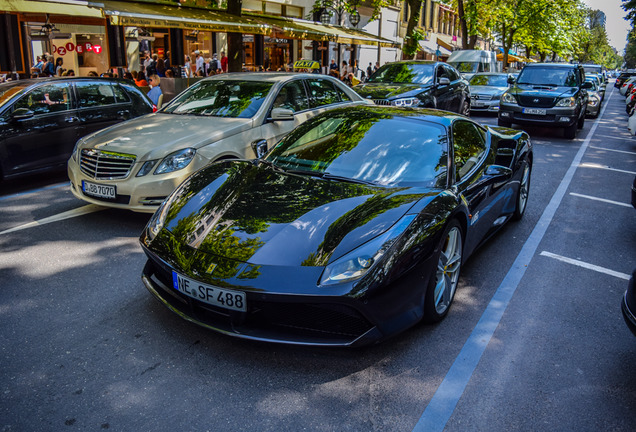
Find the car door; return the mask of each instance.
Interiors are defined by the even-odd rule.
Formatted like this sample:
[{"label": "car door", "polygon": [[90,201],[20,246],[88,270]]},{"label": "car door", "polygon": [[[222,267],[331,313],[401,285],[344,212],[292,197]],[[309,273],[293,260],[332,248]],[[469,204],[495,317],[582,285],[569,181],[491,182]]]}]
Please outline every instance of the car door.
[{"label": "car door", "polygon": [[466,120],[456,120],[453,124],[451,129],[453,145],[452,168],[450,172],[454,172],[454,181],[457,192],[468,206],[470,216],[468,233],[465,243],[465,253],[470,253],[490,231],[501,210],[503,203],[493,192],[492,178],[486,174],[487,161],[489,156],[489,147],[486,142],[487,132],[473,122]]},{"label": "car door", "polygon": [[268,149],[271,149],[276,143],[297,126],[307,120],[311,115],[309,101],[304,83],[302,79],[297,79],[286,83],[280,88],[269,110],[268,118],[271,114],[271,110],[275,108],[291,109],[294,115],[293,120],[272,121],[268,120],[261,126],[259,135],[261,139],[267,140],[268,144]]},{"label": "car door", "polygon": [[457,113],[461,112],[461,108],[465,98],[464,91],[465,93],[465,84],[459,73],[454,70],[454,69],[447,65],[443,65],[449,78],[451,82],[450,86],[451,96],[451,101],[450,110]]},{"label": "car door", "polygon": [[2,144],[2,170],[5,177],[39,170],[65,164],[71,154],[77,139],[77,133],[76,128],[79,123],[71,90],[71,84],[67,82],[52,83],[48,82],[33,88],[15,102],[11,108],[6,111],[2,120],[3,125],[0,129],[0,140]]},{"label": "car door", "polygon": [[[444,110],[453,111],[452,107],[453,99],[452,86],[452,78],[443,64],[438,64],[436,68],[435,79],[435,85],[434,94],[436,101],[436,108]],[[440,79],[447,78],[451,83],[451,84],[440,84]]]},{"label": "car door", "polygon": [[78,132],[80,137],[105,128],[114,124],[131,118],[130,98],[120,87],[110,81],[84,80],[75,82],[75,90],[77,95],[80,121],[80,126]]}]

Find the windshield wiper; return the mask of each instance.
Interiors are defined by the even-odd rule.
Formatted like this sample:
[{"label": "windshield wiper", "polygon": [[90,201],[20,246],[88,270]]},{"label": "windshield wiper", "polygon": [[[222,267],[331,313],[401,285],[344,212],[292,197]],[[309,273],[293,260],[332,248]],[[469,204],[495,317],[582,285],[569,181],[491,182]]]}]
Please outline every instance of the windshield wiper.
[{"label": "windshield wiper", "polygon": [[283,168],[275,164],[271,161],[264,159],[257,159],[257,163],[261,163],[268,166],[269,167],[276,171],[282,172],[286,172],[287,171]]},{"label": "windshield wiper", "polygon": [[340,181],[344,182],[369,185],[377,186],[376,182],[371,181],[342,176],[334,175],[326,172],[321,174],[323,179]]}]

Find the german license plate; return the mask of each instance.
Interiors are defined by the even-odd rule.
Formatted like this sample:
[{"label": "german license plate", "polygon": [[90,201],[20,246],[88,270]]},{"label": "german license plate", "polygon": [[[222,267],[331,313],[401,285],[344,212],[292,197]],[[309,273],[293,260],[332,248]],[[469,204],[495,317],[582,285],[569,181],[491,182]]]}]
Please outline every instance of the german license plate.
[{"label": "german license plate", "polygon": [[116,198],[116,187],[112,185],[103,185],[89,182],[82,180],[82,189],[85,194],[97,197],[105,198],[109,198],[113,199]]},{"label": "german license plate", "polygon": [[478,102],[473,102],[472,105],[474,107],[484,107],[485,105],[484,103]]},{"label": "german license plate", "polygon": [[524,114],[543,115],[546,115],[546,109],[532,108],[524,108],[523,111]]},{"label": "german license plate", "polygon": [[238,291],[222,289],[218,287],[205,284],[192,279],[188,278],[173,271],[173,287],[180,292],[196,300],[222,308],[238,311],[246,312],[246,298],[245,293]]}]

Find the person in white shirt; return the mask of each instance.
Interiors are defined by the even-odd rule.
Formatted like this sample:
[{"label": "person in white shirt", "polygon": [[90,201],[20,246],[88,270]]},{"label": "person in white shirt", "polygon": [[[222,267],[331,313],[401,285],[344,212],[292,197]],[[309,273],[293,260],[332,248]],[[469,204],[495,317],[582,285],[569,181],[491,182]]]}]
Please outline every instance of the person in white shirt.
[{"label": "person in white shirt", "polygon": [[197,50],[194,52],[196,56],[196,71],[198,74],[199,70],[203,71],[203,69],[204,59],[199,50]]}]

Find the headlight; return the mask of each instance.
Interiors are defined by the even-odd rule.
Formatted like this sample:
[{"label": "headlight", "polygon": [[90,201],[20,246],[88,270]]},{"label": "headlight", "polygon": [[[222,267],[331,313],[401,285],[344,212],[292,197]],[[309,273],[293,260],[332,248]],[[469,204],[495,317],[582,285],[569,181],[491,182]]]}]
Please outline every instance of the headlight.
[{"label": "headlight", "polygon": [[136,177],[140,177],[144,176],[149,173],[152,169],[157,163],[156,159],[153,161],[148,161],[144,163],[138,172],[136,176]]},{"label": "headlight", "polygon": [[516,98],[511,94],[509,92],[505,92],[501,97],[501,102],[504,103],[513,104],[517,104]]},{"label": "headlight", "polygon": [[600,99],[599,97],[595,95],[591,95],[589,98],[588,103],[588,105],[592,106],[596,106],[599,103]]},{"label": "headlight", "polygon": [[558,107],[574,107],[576,103],[576,101],[574,97],[566,97],[568,98],[563,98],[558,101],[556,105]]},{"label": "headlight", "polygon": [[408,215],[404,217],[385,233],[373,239],[326,266],[319,284],[326,285],[346,282],[361,278],[380,260],[394,243],[397,238],[404,232],[417,215]]},{"label": "headlight", "polygon": [[411,98],[404,98],[398,99],[391,101],[391,105],[401,107],[414,107],[419,105],[420,104],[420,100],[418,98],[414,97],[409,97]]},{"label": "headlight", "polygon": [[179,170],[185,168],[192,160],[196,154],[196,150],[192,148],[188,148],[181,150],[177,151],[167,156],[161,163],[155,171],[154,174],[162,174],[171,172]]}]

